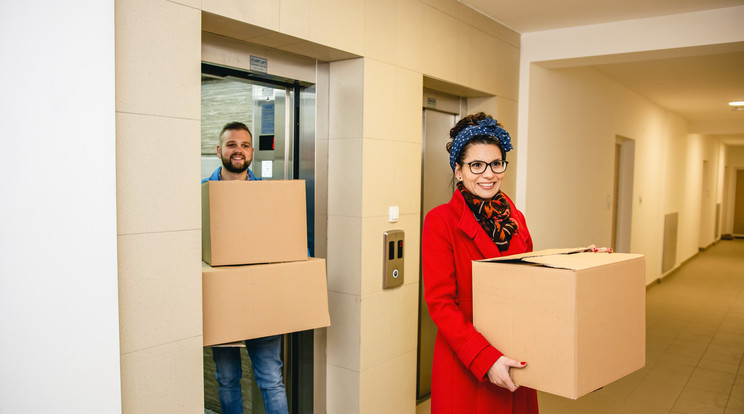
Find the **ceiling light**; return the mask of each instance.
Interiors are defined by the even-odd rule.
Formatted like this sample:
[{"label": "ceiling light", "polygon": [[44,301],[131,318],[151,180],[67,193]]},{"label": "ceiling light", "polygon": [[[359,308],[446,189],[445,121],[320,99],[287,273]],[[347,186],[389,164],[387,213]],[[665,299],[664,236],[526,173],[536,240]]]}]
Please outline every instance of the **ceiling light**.
[{"label": "ceiling light", "polygon": [[744,111],[744,101],[740,100],[738,101],[733,101],[729,102],[729,104],[731,107],[731,109],[736,111],[740,110]]}]

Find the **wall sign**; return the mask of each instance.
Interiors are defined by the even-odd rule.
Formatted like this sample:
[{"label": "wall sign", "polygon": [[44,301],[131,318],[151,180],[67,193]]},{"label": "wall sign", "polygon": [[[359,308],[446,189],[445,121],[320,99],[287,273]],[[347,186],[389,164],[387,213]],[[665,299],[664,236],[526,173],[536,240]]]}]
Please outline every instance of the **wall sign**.
[{"label": "wall sign", "polygon": [[250,55],[250,70],[263,73],[267,73],[268,59]]}]

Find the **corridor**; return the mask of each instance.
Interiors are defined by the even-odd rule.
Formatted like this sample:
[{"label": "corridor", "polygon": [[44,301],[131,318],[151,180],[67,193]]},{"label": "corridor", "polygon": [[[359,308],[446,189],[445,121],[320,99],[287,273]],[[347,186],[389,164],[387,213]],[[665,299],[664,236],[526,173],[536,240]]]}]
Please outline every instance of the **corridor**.
[{"label": "corridor", "polygon": [[575,401],[540,393],[540,412],[544,414],[618,413],[669,414],[723,414],[744,413],[744,366],[741,361],[744,354],[744,239],[722,240],[702,252],[668,276],[660,283],[651,285],[647,290],[647,359],[645,368],[598,391]]}]

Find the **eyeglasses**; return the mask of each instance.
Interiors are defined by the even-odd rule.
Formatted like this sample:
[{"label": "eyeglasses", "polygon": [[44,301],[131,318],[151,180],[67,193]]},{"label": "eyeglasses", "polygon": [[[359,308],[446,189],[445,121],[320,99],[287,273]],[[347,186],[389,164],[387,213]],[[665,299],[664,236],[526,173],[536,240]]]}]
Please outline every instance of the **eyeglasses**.
[{"label": "eyeglasses", "polygon": [[489,163],[482,161],[477,160],[465,164],[469,166],[471,173],[476,174],[483,174],[486,170],[487,166],[490,166],[492,171],[497,174],[505,172],[507,168],[508,162],[504,160],[496,160]]}]

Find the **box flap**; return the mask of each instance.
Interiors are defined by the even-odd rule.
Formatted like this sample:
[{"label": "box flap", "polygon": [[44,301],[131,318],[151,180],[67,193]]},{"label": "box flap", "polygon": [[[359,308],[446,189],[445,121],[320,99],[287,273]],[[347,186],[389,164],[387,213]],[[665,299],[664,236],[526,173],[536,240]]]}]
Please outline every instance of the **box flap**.
[{"label": "box flap", "polygon": [[575,248],[563,248],[547,249],[514,255],[497,257],[479,260],[485,262],[501,262],[522,261],[526,258],[531,258],[543,256],[578,253],[584,251],[587,247],[577,247]]},{"label": "box flap", "polygon": [[605,253],[584,252],[582,253],[568,254],[545,256],[523,259],[527,262],[554,268],[568,269],[577,271],[630,260],[642,256],[638,254],[612,253],[611,254]]},{"label": "box flap", "polygon": [[603,253],[585,252],[585,247],[578,248],[549,249],[516,255],[480,260],[484,262],[507,263],[524,263],[535,264],[554,268],[574,270],[581,270],[624,261],[643,256],[636,254],[612,253],[613,254]]}]

